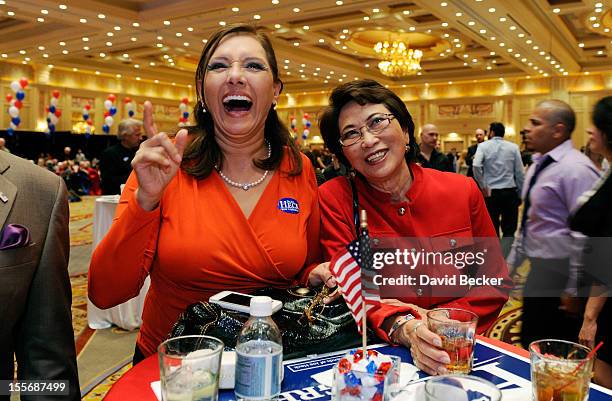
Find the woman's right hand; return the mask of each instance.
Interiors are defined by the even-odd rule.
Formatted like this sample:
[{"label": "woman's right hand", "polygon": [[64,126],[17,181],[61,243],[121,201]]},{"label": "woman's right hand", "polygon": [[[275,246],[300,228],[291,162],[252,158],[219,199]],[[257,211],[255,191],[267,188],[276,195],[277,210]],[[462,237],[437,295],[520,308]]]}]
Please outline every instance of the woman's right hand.
[{"label": "woman's right hand", "polygon": [[441,337],[429,330],[426,323],[419,319],[414,319],[399,328],[393,335],[392,341],[403,345],[409,347],[415,366],[431,375],[445,374],[448,373],[446,367],[450,362],[449,356],[445,351],[441,349],[442,346]]},{"label": "woman's right hand", "polygon": [[141,144],[131,164],[138,178],[138,189],[136,193],[136,198],[139,204],[144,210],[151,211],[157,207],[165,189],[178,171],[187,142],[188,135],[187,130],[183,129],[177,133],[174,144],[165,133],[159,133],[148,139]]},{"label": "woman's right hand", "polygon": [[583,321],[582,326],[579,333],[579,343],[588,347],[592,349],[595,345],[595,338],[597,330],[597,321],[593,319],[588,319],[585,317]]}]

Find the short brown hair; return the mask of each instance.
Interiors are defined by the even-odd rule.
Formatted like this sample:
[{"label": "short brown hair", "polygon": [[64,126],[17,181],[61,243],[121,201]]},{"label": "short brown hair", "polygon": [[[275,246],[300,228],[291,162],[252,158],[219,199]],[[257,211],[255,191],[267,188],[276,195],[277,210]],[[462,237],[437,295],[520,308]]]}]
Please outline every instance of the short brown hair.
[{"label": "short brown hair", "polygon": [[414,134],[415,126],[411,116],[404,102],[392,91],[386,88],[376,81],[372,80],[359,80],[346,83],[335,88],[329,98],[329,105],[324,110],[319,120],[321,134],[328,149],[335,154],[339,161],[348,167],[352,167],[344,155],[340,144],[339,115],[343,107],[353,100],[360,105],[371,104],[383,104],[398,121],[403,131],[408,133],[410,149],[406,154],[406,161],[410,162],[416,160],[419,150]]}]

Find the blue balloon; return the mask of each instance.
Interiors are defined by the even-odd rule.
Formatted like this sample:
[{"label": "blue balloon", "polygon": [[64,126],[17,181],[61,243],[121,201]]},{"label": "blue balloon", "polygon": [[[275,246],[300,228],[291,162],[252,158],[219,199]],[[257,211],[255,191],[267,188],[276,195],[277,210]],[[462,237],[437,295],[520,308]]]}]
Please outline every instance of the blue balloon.
[{"label": "blue balloon", "polygon": [[21,120],[20,121],[20,117],[15,117],[11,119],[11,121],[14,125],[18,126],[19,125]]},{"label": "blue balloon", "polygon": [[55,126],[54,124],[49,124],[48,126],[49,130],[51,133],[55,132],[56,127]]},{"label": "blue balloon", "polygon": [[133,110],[129,110],[128,113],[129,117],[133,117],[135,113],[134,112]]},{"label": "blue balloon", "polygon": [[51,114],[55,114],[56,108],[54,105],[50,105],[49,110],[49,111]]},{"label": "blue balloon", "polygon": [[311,122],[308,120],[306,123],[306,127],[309,128],[311,127]]},{"label": "blue balloon", "polygon": [[85,121],[89,119],[89,115],[87,114],[83,114],[83,120],[85,120]]},{"label": "blue balloon", "polygon": [[113,116],[116,114],[117,110],[115,106],[112,106],[109,110],[110,115]]},{"label": "blue balloon", "polygon": [[24,92],[20,90],[21,91],[16,92],[16,98],[21,101],[22,100],[24,99],[25,95],[25,93]]},{"label": "blue balloon", "polygon": [[51,121],[50,117],[47,117],[46,119],[47,123],[50,123]]},{"label": "blue balloon", "polygon": [[89,139],[90,135],[90,134],[86,132],[85,134],[85,138],[88,139]]},{"label": "blue balloon", "polygon": [[110,127],[108,125],[104,124],[102,127],[103,132],[107,134],[110,132]]},{"label": "blue balloon", "polygon": [[14,135],[14,131],[13,129],[9,127],[7,130],[7,134],[10,136],[13,136]]},{"label": "blue balloon", "polygon": [[189,112],[185,111],[184,113],[183,111],[183,118],[185,118],[185,119],[189,117]]},{"label": "blue balloon", "polygon": [[306,134],[302,134],[302,139],[304,139],[304,140],[308,138],[308,135]]}]

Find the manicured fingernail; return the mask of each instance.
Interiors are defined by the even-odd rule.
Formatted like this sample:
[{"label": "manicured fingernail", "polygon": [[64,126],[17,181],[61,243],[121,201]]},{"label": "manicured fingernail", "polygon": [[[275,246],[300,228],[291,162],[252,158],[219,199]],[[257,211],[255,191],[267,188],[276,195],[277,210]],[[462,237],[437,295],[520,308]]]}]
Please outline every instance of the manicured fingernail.
[{"label": "manicured fingernail", "polygon": [[448,373],[447,369],[444,367],[440,367],[439,369],[438,367],[438,372],[440,375],[444,375]]},{"label": "manicured fingernail", "polygon": [[177,155],[175,156],[175,160],[177,163],[181,163],[182,159],[183,158],[179,155]]},{"label": "manicured fingernail", "polygon": [[442,347],[442,343],[440,339],[439,338],[435,338],[437,339],[434,339],[434,345],[436,345],[438,347]]},{"label": "manicured fingernail", "polygon": [[446,364],[450,364],[450,359],[446,354],[444,357],[440,358],[440,362]]}]

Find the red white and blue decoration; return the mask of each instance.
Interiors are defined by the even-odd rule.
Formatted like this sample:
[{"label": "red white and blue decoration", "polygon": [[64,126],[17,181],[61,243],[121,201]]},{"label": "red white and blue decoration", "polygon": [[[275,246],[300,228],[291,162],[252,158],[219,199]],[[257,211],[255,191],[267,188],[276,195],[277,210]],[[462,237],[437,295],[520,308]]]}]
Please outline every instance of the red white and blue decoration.
[{"label": "red white and blue decoration", "polygon": [[87,139],[91,134],[92,128],[93,123],[90,117],[90,115],[91,105],[88,103],[84,106],[82,114],[83,119],[86,124],[85,127],[85,133]]},{"label": "red white and blue decoration", "polygon": [[304,113],[303,116],[302,122],[304,127],[302,135],[302,139],[305,140],[307,139],[310,133],[311,124],[308,113]]},{"label": "red white and blue decoration", "polygon": [[135,108],[135,104],[134,103],[130,97],[126,97],[124,100],[125,107],[127,111],[128,116],[131,118],[133,117],[135,113],[134,108]]},{"label": "red white and blue decoration", "polygon": [[60,90],[53,90],[52,95],[50,101],[50,106],[46,108],[47,113],[47,117],[46,119],[48,126],[45,132],[48,135],[52,134],[55,132],[58,121],[62,114],[61,110],[58,107],[58,100],[60,96]]},{"label": "red white and blue decoration", "polygon": [[181,101],[179,105],[179,109],[181,114],[179,121],[178,126],[181,127],[185,126],[188,121],[189,117],[189,112],[187,111],[188,109],[189,99],[185,97]]},{"label": "red white and blue decoration", "polygon": [[7,94],[6,99],[9,104],[8,112],[11,118],[11,121],[7,130],[7,134],[10,136],[13,136],[15,131],[18,127],[21,121],[20,118],[20,110],[23,106],[23,101],[25,97],[24,89],[28,86],[28,81],[26,78],[22,78],[17,81],[11,82],[10,86],[15,95]]},{"label": "red white and blue decoration", "polygon": [[107,98],[104,103],[104,106],[106,110],[104,114],[104,124],[102,129],[105,134],[109,134],[111,128],[114,122],[113,116],[116,114],[117,110],[114,103],[117,97],[113,94],[109,94]]},{"label": "red white and blue decoration", "polygon": [[294,115],[291,115],[290,118],[290,130],[292,135],[294,139],[297,138],[297,121]]}]

